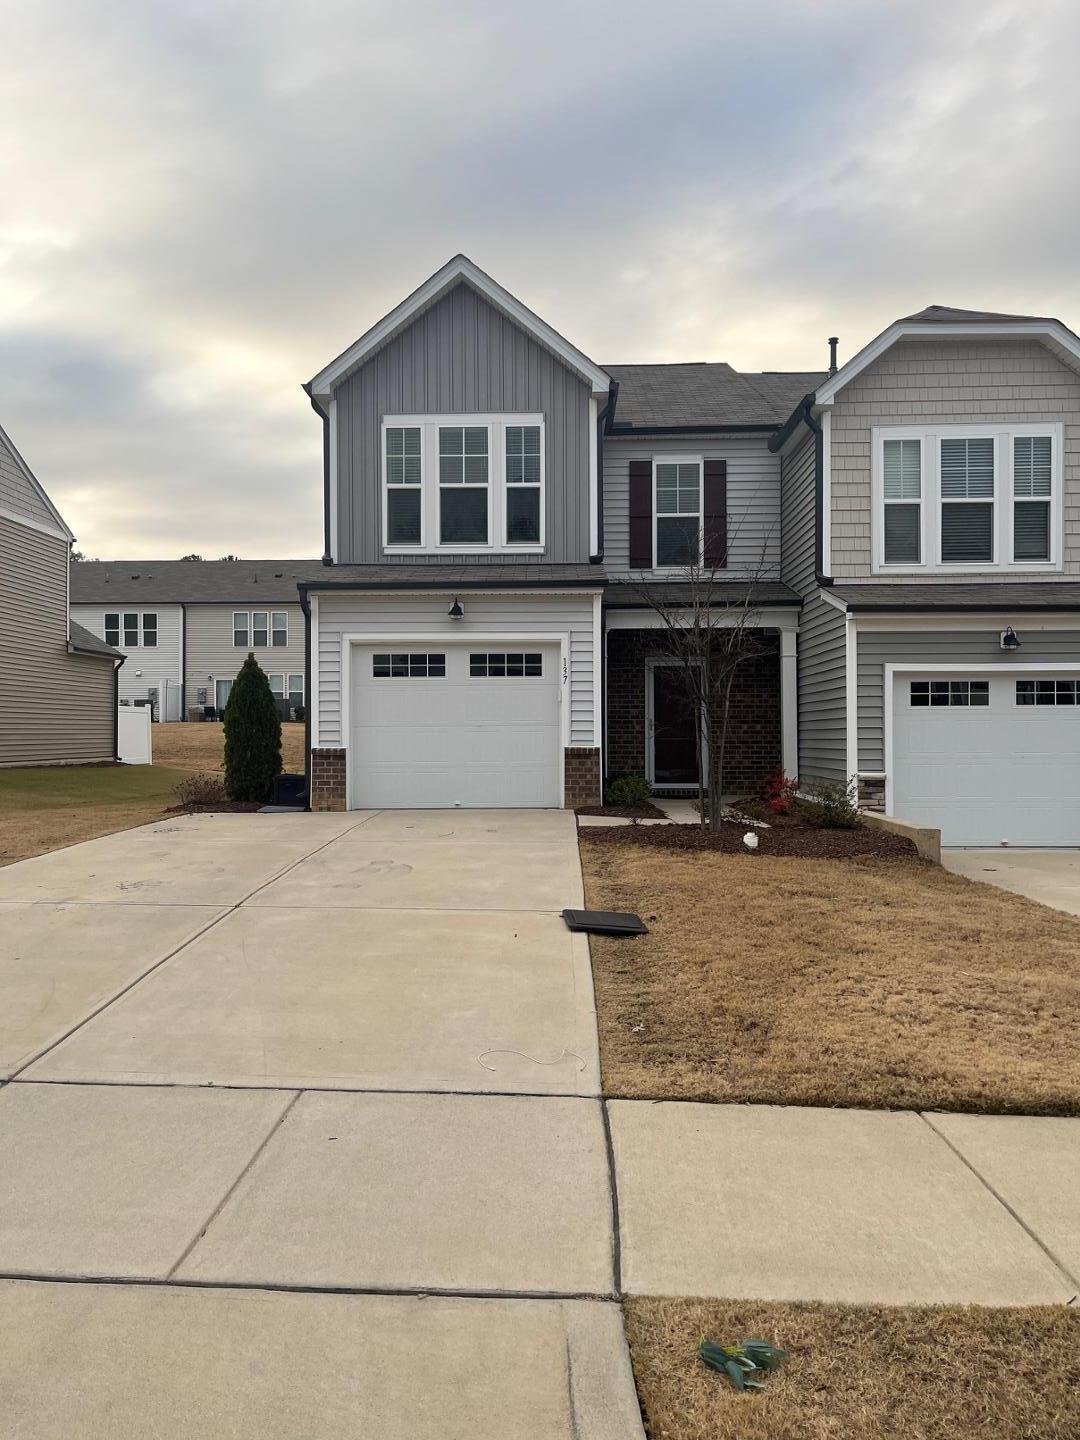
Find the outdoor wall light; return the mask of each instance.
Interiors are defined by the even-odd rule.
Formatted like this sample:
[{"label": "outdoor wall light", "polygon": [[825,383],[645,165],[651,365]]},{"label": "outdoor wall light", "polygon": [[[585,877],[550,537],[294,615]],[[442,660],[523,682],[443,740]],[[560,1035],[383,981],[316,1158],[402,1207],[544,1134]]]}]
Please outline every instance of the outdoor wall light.
[{"label": "outdoor wall light", "polygon": [[449,618],[457,620],[464,617],[464,609],[458,597],[456,595],[448,612]]},{"label": "outdoor wall light", "polygon": [[1013,627],[1008,626],[1001,632],[1000,639],[1000,645],[1003,650],[1009,651],[1013,651],[1017,650],[1021,647],[1021,643]]}]

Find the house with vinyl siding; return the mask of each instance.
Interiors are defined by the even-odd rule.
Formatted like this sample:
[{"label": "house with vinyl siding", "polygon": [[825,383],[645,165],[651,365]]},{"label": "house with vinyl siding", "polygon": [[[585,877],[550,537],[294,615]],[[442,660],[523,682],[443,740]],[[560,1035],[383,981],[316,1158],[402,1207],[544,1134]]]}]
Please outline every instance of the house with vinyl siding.
[{"label": "house with vinyl siding", "polygon": [[124,658],[118,649],[95,637],[69,618],[68,601],[70,554],[74,536],[6,433],[0,428],[0,664],[7,681],[0,688],[0,767],[107,762],[117,760],[116,707],[117,677]]},{"label": "house with vinyl siding", "polygon": [[778,767],[802,783],[848,786],[862,805],[943,829],[945,844],[1080,844],[1080,468],[1080,339],[1057,319],[931,307],[897,321],[842,364],[807,372],[739,372],[724,363],[598,364],[464,256],[455,257],[332,361],[304,387],[324,429],[324,552],[322,568],[298,587],[310,634],[310,796],[314,808],[592,804],[613,775],[642,773],[661,794],[693,787],[700,722],[682,696],[655,604],[690,605],[692,571],[708,568],[717,625],[750,605],[758,643],[735,681],[724,771],[732,791],[747,793]]},{"label": "house with vinyl siding", "polygon": [[306,702],[306,622],[299,603],[298,584],[322,569],[319,560],[137,561],[76,561],[71,571],[71,612],[73,619],[103,641],[120,647],[128,658],[120,679],[120,703],[149,704],[157,720],[176,721],[224,710],[232,683],[248,654],[253,653],[268,676],[273,691],[295,714]]}]

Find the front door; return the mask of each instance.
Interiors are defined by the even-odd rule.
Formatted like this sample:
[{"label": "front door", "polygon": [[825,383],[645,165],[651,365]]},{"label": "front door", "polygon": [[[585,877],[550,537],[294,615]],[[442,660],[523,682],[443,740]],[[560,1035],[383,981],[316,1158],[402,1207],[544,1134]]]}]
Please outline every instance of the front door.
[{"label": "front door", "polygon": [[698,779],[698,747],[700,740],[700,727],[697,720],[697,705],[689,693],[685,671],[682,666],[665,664],[652,667],[652,704],[651,723],[652,759],[652,783],[658,786],[696,787]]}]

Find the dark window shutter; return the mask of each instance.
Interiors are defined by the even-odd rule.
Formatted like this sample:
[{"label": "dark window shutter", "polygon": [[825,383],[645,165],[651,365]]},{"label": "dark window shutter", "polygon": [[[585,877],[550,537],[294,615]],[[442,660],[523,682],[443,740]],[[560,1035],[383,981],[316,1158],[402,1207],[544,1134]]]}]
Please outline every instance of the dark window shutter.
[{"label": "dark window shutter", "polygon": [[629,564],[632,569],[651,569],[653,564],[653,468],[651,460],[630,460],[629,465]]},{"label": "dark window shutter", "polygon": [[727,564],[727,462],[723,459],[705,459],[704,467],[704,563],[707,567],[725,568]]}]

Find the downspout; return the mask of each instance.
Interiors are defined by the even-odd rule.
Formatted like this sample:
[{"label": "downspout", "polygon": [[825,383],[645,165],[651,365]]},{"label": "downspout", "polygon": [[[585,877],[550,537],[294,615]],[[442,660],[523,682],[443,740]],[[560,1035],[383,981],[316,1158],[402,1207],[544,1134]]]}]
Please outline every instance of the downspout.
[{"label": "downspout", "polygon": [[334,563],[331,551],[330,500],[330,417],[320,407],[310,389],[309,383],[302,386],[309,398],[312,408],[321,420],[323,433],[323,498],[324,550],[321,562],[328,567]]},{"label": "downspout", "polygon": [[815,579],[818,586],[829,587],[834,583],[833,578],[824,573],[824,552],[823,548],[824,526],[824,440],[822,427],[812,414],[812,396],[808,396],[804,404],[803,418],[814,437],[815,455]]},{"label": "downspout", "polygon": [[603,409],[598,413],[596,421],[597,433],[597,491],[598,553],[591,558],[592,563],[603,563],[605,551],[604,501],[604,438],[614,414],[619,388],[618,381],[611,381],[607,401]]},{"label": "downspout", "polygon": [[187,607],[185,602],[181,602],[181,683],[180,687],[181,709],[181,720],[186,722],[188,717],[186,697],[187,662]]},{"label": "downspout", "polygon": [[113,690],[113,746],[115,763],[120,764],[119,747],[119,671],[127,657],[122,655],[114,665]]},{"label": "downspout", "polygon": [[305,761],[304,766],[306,799],[306,810],[311,811],[311,721],[312,717],[311,690],[311,622],[310,605],[306,588],[302,584],[299,588],[299,598],[305,625],[305,725]]}]

